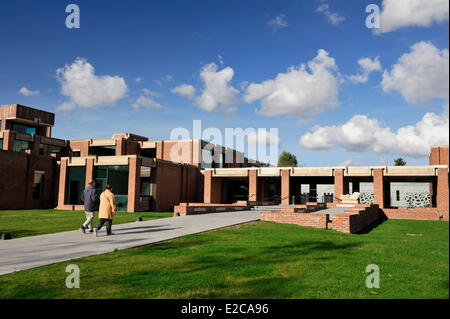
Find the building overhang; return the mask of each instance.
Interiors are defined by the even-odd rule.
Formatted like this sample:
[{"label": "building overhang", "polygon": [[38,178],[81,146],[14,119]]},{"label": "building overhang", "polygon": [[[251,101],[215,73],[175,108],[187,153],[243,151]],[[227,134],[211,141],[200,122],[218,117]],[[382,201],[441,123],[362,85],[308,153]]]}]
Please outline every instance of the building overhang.
[{"label": "building overhang", "polygon": [[383,169],[383,175],[389,177],[432,177],[437,176],[437,168],[443,168],[448,169],[447,165],[425,165],[423,166],[356,166],[344,167],[340,166],[332,167],[294,167],[290,168],[286,167],[271,167],[249,168],[208,168],[204,171],[212,171],[212,177],[244,177],[249,176],[249,170],[256,170],[259,177],[276,177],[281,176],[281,170],[290,170],[290,177],[333,177],[336,170],[343,170],[345,177],[374,177],[374,170],[379,169]]}]

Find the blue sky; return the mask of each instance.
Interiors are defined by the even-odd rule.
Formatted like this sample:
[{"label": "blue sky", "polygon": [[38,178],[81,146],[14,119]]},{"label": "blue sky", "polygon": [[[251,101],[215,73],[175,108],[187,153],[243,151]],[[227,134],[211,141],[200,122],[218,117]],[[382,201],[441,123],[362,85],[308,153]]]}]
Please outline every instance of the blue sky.
[{"label": "blue sky", "polygon": [[[345,162],[354,165],[391,164],[396,156],[403,156],[409,164],[420,165],[428,162],[424,149],[437,142],[448,144],[448,49],[449,43],[448,2],[418,11],[417,16],[409,16],[389,0],[379,1],[346,0],[264,1],[72,1],[80,7],[81,28],[68,30],[65,25],[67,1],[2,1],[0,5],[0,104],[17,103],[57,113],[53,136],[71,139],[110,137],[115,132],[133,132],[154,139],[168,139],[173,128],[184,127],[191,130],[193,120],[201,119],[203,128],[216,127],[223,131],[228,127],[278,128],[279,149],[294,153],[302,166],[338,165]],[[79,81],[95,81],[100,86],[112,82],[114,87],[93,89],[85,94],[70,76],[77,59],[81,66],[93,66],[92,76]],[[382,31],[379,35],[365,26],[366,6],[371,2],[382,8]],[[375,70],[367,73],[367,81],[353,81],[351,77],[365,72],[357,62],[363,58],[368,58]],[[328,59],[317,61],[321,71],[314,74],[307,64],[319,55],[320,49]],[[196,91],[193,95],[173,93],[173,89],[181,85],[192,86]],[[202,72],[212,62],[217,66],[210,71],[211,82],[202,78]],[[229,77],[218,84],[213,80],[224,69]],[[199,99],[204,92],[213,96],[212,104]],[[264,82],[270,80],[262,86],[264,93],[251,97]],[[145,105],[135,108],[139,97]],[[64,103],[70,105],[69,109],[59,110]],[[424,16],[421,11],[431,12],[431,16]],[[88,102],[80,102],[87,97],[94,97]],[[315,81],[313,86],[308,86],[308,79]],[[298,70],[303,63],[306,70]]]}]

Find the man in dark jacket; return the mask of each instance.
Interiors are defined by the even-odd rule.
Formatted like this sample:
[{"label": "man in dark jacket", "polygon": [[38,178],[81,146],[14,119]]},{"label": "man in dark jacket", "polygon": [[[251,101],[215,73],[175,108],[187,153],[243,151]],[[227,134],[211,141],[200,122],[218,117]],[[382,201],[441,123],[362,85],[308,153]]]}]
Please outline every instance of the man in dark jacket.
[{"label": "man in dark jacket", "polygon": [[84,234],[87,228],[89,232],[93,232],[93,221],[95,216],[95,212],[98,208],[99,200],[97,192],[95,188],[95,181],[91,180],[87,188],[82,192],[81,200],[84,204],[86,219],[85,223],[81,225],[80,229]]}]

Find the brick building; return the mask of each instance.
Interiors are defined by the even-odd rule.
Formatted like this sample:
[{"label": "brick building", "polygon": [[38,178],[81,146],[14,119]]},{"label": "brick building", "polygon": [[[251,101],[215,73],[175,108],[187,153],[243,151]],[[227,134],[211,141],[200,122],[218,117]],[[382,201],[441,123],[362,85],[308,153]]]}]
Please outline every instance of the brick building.
[{"label": "brick building", "polygon": [[[51,129],[54,124],[54,114],[15,104],[0,106],[0,150],[0,175],[0,209],[46,208],[73,209],[82,209],[81,193],[91,179],[96,179],[99,191],[107,184],[112,184],[119,210],[132,212],[137,211],[168,211],[181,202],[197,202],[203,199],[203,176],[202,171],[205,167],[214,168],[249,167],[267,166],[263,164],[249,160],[240,152],[214,145],[198,139],[175,141],[168,140],[152,141],[145,137],[127,133],[114,134],[112,138],[77,140],[59,140],[51,137]],[[225,154],[232,154],[233,163],[226,163]],[[204,161],[208,157],[213,161]]]},{"label": "brick building", "polygon": [[67,147],[67,141],[51,137],[51,130],[54,124],[54,114],[20,105],[14,104],[0,106],[0,209],[11,209],[32,208],[55,207],[57,194],[58,168],[57,162],[60,156],[65,154]]},{"label": "brick building", "polygon": [[[309,202],[338,202],[339,195],[360,191],[362,203],[378,205],[387,214],[396,214],[408,208],[429,209],[449,213],[449,185],[448,181],[449,155],[449,146],[431,147],[429,166],[319,167],[278,168],[246,159],[242,153],[197,139],[152,141],[145,137],[128,133],[119,133],[104,139],[64,140],[50,137],[55,114],[15,104],[0,106],[0,209],[48,208],[71,209],[82,209],[81,193],[91,179],[96,180],[99,191],[107,184],[112,184],[119,210],[128,211],[169,211],[180,203],[231,204],[239,201],[254,203],[268,202],[286,205],[303,204]],[[411,183],[425,185],[420,192],[406,190]],[[406,206],[398,205],[407,202]]]}]

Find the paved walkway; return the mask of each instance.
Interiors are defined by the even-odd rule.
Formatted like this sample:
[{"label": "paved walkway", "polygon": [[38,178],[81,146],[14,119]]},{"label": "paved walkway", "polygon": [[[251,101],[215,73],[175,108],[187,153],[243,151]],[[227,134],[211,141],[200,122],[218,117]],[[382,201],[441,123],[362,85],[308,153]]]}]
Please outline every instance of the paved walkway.
[{"label": "paved walkway", "polygon": [[259,212],[249,211],[232,212],[187,216],[158,219],[149,221],[113,225],[113,231],[115,235],[106,237],[105,226],[99,233],[99,237],[94,237],[91,233],[82,234],[80,230],[0,241],[0,275],[83,257],[107,253],[112,251],[142,246],[183,236],[212,230],[257,220],[261,217]]}]

